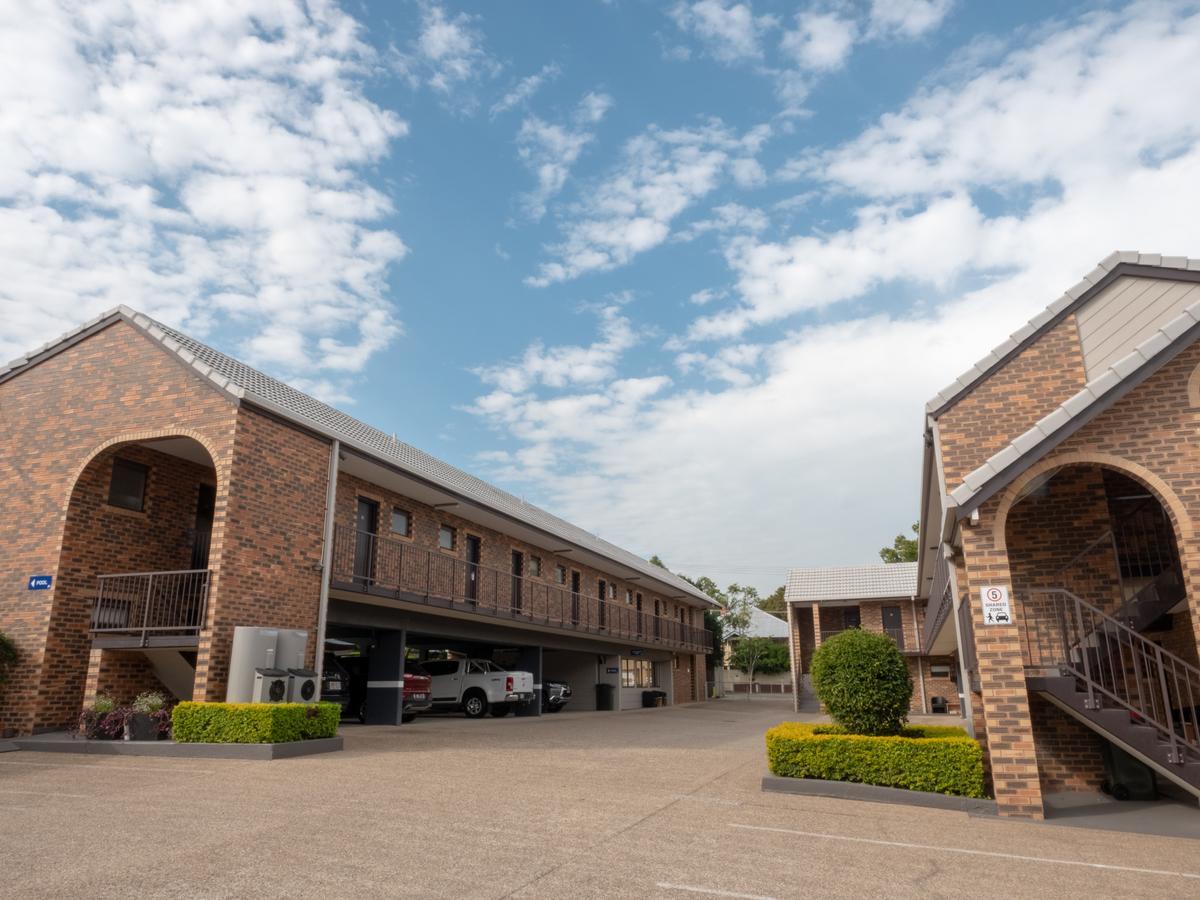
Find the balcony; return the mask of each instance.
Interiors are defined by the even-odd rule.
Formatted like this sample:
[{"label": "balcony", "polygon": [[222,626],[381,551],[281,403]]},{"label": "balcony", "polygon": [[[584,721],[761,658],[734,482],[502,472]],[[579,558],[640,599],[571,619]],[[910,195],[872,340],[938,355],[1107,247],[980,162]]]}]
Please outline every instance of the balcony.
[{"label": "balcony", "polygon": [[97,596],[93,607],[90,629],[97,647],[194,647],[205,624],[210,570],[202,569],[103,575],[98,578]]},{"label": "balcony", "polygon": [[566,586],[470,562],[443,552],[423,548],[406,541],[384,537],[338,525],[335,530],[330,587],[477,614],[510,622],[545,626],[614,639],[706,654],[712,647],[712,632],[624,604],[571,590]]}]

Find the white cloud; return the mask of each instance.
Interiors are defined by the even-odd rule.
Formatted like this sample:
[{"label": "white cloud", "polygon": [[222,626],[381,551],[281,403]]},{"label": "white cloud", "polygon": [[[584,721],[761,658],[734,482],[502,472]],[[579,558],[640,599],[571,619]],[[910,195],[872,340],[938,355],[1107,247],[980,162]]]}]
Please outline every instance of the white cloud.
[{"label": "white cloud", "polygon": [[749,3],[731,3],[726,0],[695,0],[695,2],[678,2],[671,9],[669,14],[679,28],[696,36],[715,59],[727,63],[760,59],[763,55],[762,36],[776,26],[777,20],[770,16],[756,16]]},{"label": "white cloud", "polygon": [[840,68],[850,55],[858,36],[858,27],[854,20],[834,13],[803,12],[796,15],[796,27],[784,33],[780,43],[781,50],[802,70],[823,72]]},{"label": "white cloud", "polygon": [[462,13],[449,16],[441,5],[431,0],[421,2],[421,20],[418,33],[404,49],[393,49],[392,62],[397,71],[414,87],[426,86],[440,96],[450,107],[469,113],[476,109],[478,102],[474,89],[478,83],[496,77],[503,67],[485,50],[483,33],[476,26],[477,17]]},{"label": "white cloud", "polygon": [[229,322],[243,335],[240,352],[282,374],[297,374],[338,393],[330,376],[355,370],[400,330],[385,294],[388,269],[407,252],[399,238],[376,223],[392,211],[389,199],[365,183],[363,170],[384,158],[407,125],[366,98],[362,81],[377,60],[359,36],[357,23],[333,6],[263,0],[219,7],[128,1],[85,8],[44,4],[36,14],[11,5],[0,10],[0,266],[6,274],[0,287],[0,356],[14,356],[108,307],[124,303],[200,332]]},{"label": "white cloud", "polygon": [[561,68],[555,63],[551,63],[544,66],[536,73],[521,79],[498,101],[489,110],[490,117],[494,118],[518,106],[522,105],[538,92],[544,84],[555,79],[561,75]]},{"label": "white cloud", "polygon": [[[811,158],[804,171],[816,191],[838,192],[854,213],[841,228],[767,242],[743,235],[730,238],[726,255],[737,280],[732,310],[713,310],[726,301],[719,286],[698,290],[692,299],[705,305],[696,334],[721,339],[685,348],[675,358],[680,371],[713,379],[706,390],[659,383],[599,429],[589,428],[591,414],[606,397],[608,383],[540,390],[527,402],[559,413],[552,428],[516,427],[479,413],[512,436],[522,449],[507,456],[507,476],[525,478],[553,508],[616,541],[722,579],[771,566],[868,562],[916,514],[923,403],[1117,247],[1195,255],[1193,206],[1200,197],[1200,135],[1194,122],[1180,112],[1198,92],[1200,74],[1185,61],[1200,58],[1200,17],[1178,4],[1143,3],[1118,13],[1098,13],[1043,31],[1035,44],[921,94],[844,146]],[[794,331],[760,330],[751,342],[740,336],[752,324],[786,322]],[[772,589],[780,579],[762,575],[758,587]]]},{"label": "white cloud", "polygon": [[894,36],[911,39],[919,37],[937,28],[953,8],[955,0],[872,0],[868,16],[870,29],[874,36]]},{"label": "white cloud", "polygon": [[721,233],[756,233],[765,230],[769,225],[769,219],[762,210],[735,203],[730,203],[714,207],[709,218],[694,222],[677,232],[673,239],[680,241],[690,241],[706,233],[714,232]]},{"label": "white cloud", "polygon": [[591,92],[581,100],[569,123],[550,123],[532,114],[524,120],[517,137],[518,156],[537,178],[537,187],[522,197],[522,205],[527,217],[537,221],[545,215],[547,202],[562,190],[569,174],[586,145],[594,139],[594,133],[589,127],[598,124],[612,105],[612,98],[606,94]]},{"label": "white cloud", "polygon": [[696,128],[665,130],[654,127],[626,143],[620,165],[571,210],[562,242],[548,248],[553,259],[545,263],[526,282],[537,287],[571,279],[588,272],[608,270],[628,263],[633,257],[663,243],[669,236],[674,218],[715,189],[740,161],[754,158],[771,131],[761,126],[739,136],[717,119]]}]

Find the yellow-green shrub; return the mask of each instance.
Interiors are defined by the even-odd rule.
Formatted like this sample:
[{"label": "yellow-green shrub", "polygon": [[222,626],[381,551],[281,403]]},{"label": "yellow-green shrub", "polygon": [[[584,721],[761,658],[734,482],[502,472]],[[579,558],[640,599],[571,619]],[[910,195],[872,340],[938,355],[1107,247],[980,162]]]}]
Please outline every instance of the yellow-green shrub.
[{"label": "yellow-green shrub", "polygon": [[255,703],[212,703],[182,702],[175,706],[172,715],[173,736],[177,742],[196,743],[275,743],[336,736],[341,712],[340,704],[325,702],[314,704],[286,703],[273,704]]},{"label": "yellow-green shrub", "polygon": [[871,736],[848,734],[840,726],[797,723],[783,723],[767,731],[766,742],[769,770],[779,776],[853,782],[977,798],[985,797],[981,746],[962,729],[949,726],[906,726],[899,735]]}]

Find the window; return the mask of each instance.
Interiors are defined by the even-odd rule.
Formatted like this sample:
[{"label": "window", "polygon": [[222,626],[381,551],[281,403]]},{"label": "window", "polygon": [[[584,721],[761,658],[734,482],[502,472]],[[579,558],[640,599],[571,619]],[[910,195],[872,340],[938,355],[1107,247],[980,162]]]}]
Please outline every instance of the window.
[{"label": "window", "polygon": [[608,591],[608,600],[615,600],[616,594],[616,588],[614,584],[609,584]]},{"label": "window", "polygon": [[566,584],[566,568],[560,564],[555,567],[555,581],[559,584]]},{"label": "window", "polygon": [[623,658],[621,662],[621,672],[622,686],[630,688],[651,688],[656,687],[654,672],[654,666],[651,660]]},{"label": "window", "polygon": [[412,517],[408,511],[393,507],[392,514],[391,528],[392,532],[407,537],[411,536]]},{"label": "window", "polygon": [[147,466],[117,457],[114,461],[108,500],[108,504],[115,507],[141,512],[144,508],[146,484],[149,470]]},{"label": "window", "polygon": [[441,549],[451,550],[455,549],[456,531],[454,527],[442,524],[439,529],[438,544]]},{"label": "window", "polygon": [[935,664],[930,666],[930,674],[931,678],[938,678],[949,679],[951,676],[951,668],[949,665]]},{"label": "window", "polygon": [[626,589],[626,601],[627,605],[633,605],[633,593],[631,589]]},{"label": "window", "polygon": [[537,556],[529,556],[528,567],[529,576],[534,577],[541,577],[541,559]]}]

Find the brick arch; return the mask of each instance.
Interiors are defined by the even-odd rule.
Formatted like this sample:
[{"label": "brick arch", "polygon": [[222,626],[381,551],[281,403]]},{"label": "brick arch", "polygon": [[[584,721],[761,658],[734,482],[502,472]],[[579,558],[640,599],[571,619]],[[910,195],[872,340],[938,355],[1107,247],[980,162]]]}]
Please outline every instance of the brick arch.
[{"label": "brick arch", "polygon": [[149,440],[157,440],[169,438],[187,438],[195,441],[205,449],[216,472],[218,488],[225,481],[222,470],[225,466],[209,437],[197,431],[181,428],[164,428],[162,429],[145,429],[121,434],[106,440],[93,448],[75,469],[69,481],[63,513],[65,517],[79,479],[96,458],[107,450],[119,445]]},{"label": "brick arch", "polygon": [[[1094,451],[1081,450],[1068,452],[1042,459],[1016,479],[1002,495],[993,523],[993,542],[998,551],[1007,553],[1006,531],[1008,516],[1021,492],[1032,480],[1049,470],[1072,465],[1093,465],[1119,471],[1138,481],[1152,493],[1168,513],[1180,553],[1190,555],[1190,546],[1193,536],[1191,517],[1175,491],[1158,476],[1144,466],[1117,455]],[[1190,560],[1185,559],[1185,578]]]}]

